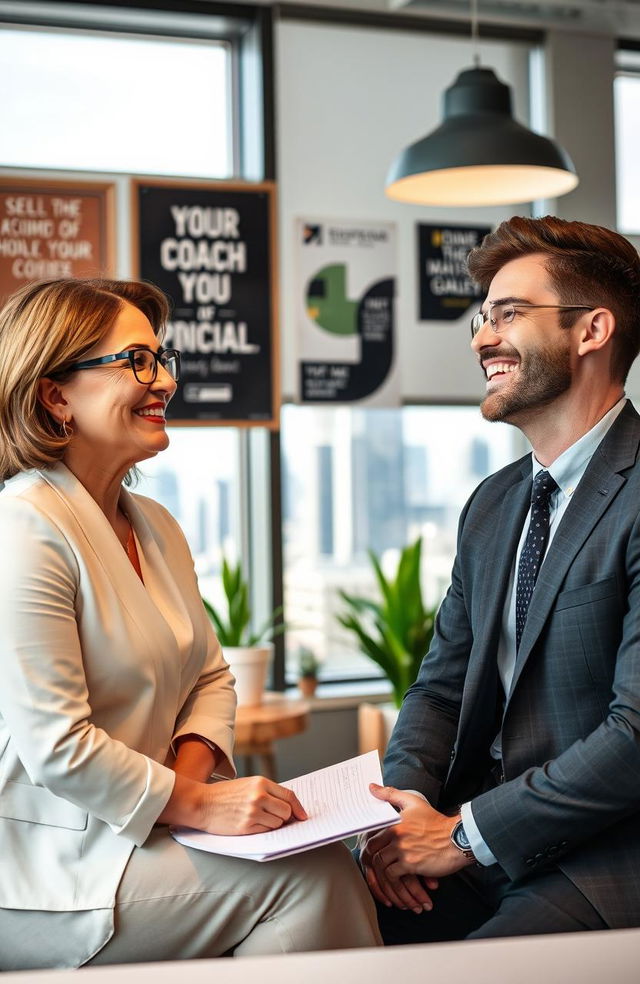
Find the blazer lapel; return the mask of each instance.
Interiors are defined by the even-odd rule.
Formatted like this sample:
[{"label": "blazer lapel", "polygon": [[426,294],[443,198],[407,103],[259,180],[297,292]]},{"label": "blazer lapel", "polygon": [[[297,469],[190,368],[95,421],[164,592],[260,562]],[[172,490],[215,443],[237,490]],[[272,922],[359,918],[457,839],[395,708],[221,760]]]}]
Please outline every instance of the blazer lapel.
[{"label": "blazer lapel", "polygon": [[161,618],[167,623],[181,648],[189,647],[193,638],[193,624],[170,565],[170,560],[166,559],[161,551],[151,528],[135,497],[123,488],[120,500],[122,506],[129,518],[140,545],[140,561],[142,574],[147,596],[156,609],[156,618]]},{"label": "blazer lapel", "polygon": [[132,615],[138,601],[131,602],[131,596],[135,582],[141,587],[140,581],[132,567],[127,555],[103,512],[82,484],[66,466],[59,461],[55,466],[39,471],[40,476],[56,493],[61,505],[76,528],[78,535],[84,542],[88,551],[94,554],[98,562],[110,572],[114,587],[127,611]]},{"label": "blazer lapel", "polygon": [[38,472],[56,493],[69,518],[95,558],[108,574],[110,582],[121,604],[143,635],[152,640],[153,644],[176,645],[179,636],[183,639],[189,630],[189,620],[175,585],[170,589],[167,583],[170,573],[143,515],[132,496],[123,489],[120,500],[131,522],[142,549],[140,560],[144,581],[143,585],[105,515],[81,483],[66,466],[59,462],[54,466]]},{"label": "blazer lapel", "polygon": [[515,688],[524,666],[544,626],[568,571],[576,556],[626,481],[626,477],[621,473],[635,463],[640,439],[640,418],[631,404],[627,404],[596,451],[581,480],[563,517],[542,565],[531,601],[517,657],[511,689]]}]

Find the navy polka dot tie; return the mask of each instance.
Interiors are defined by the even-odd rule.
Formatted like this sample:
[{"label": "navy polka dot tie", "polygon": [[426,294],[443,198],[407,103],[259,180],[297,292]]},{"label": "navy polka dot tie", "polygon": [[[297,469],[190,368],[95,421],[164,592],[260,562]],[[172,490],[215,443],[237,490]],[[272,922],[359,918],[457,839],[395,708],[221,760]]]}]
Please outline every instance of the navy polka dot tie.
[{"label": "navy polka dot tie", "polygon": [[549,534],[550,516],[549,504],[551,495],[559,487],[551,475],[544,469],[537,473],[533,483],[531,498],[531,516],[526,538],[520,557],[518,568],[516,595],[516,648],[519,648],[531,598],[536,581],[544,556]]}]

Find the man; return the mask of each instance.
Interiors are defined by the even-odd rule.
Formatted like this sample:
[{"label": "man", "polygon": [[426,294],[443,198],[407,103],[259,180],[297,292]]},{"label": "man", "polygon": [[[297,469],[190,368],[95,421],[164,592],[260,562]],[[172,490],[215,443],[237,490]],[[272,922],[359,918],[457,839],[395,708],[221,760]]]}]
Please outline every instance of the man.
[{"label": "man", "polygon": [[513,217],[470,254],[469,271],[488,295],[472,326],[472,348],[487,379],[482,411],[486,419],[506,421],[522,429],[534,452],[490,477],[475,491],[462,513],[451,586],[439,611],[433,644],[404,702],[385,760],[385,785],[373,792],[402,810],[400,824],[368,837],[360,857],[387,944],[640,926],[640,417],[624,396],[624,381],[640,346],[640,259],[631,244],[612,231],[578,222]]}]

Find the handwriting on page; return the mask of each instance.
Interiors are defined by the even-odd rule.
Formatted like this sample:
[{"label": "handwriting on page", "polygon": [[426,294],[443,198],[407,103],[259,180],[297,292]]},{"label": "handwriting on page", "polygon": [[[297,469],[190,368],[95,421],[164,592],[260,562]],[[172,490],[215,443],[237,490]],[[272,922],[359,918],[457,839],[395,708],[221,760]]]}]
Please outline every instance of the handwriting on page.
[{"label": "handwriting on page", "polygon": [[375,799],[369,791],[369,782],[382,782],[377,752],[373,751],[347,761],[283,783],[294,792],[308,813],[309,819],[305,821],[294,821],[276,830],[258,834],[239,836],[222,836],[179,828],[172,831],[174,838],[187,845],[216,853],[266,860],[271,857],[303,850],[344,838],[350,835],[397,822],[398,816],[390,804]]},{"label": "handwriting on page", "polygon": [[[368,789],[369,782],[382,780],[369,778],[358,759],[353,759],[332,768],[321,770],[310,775],[282,783],[296,794],[310,817],[305,823],[307,838],[312,834],[320,839],[332,833],[338,820],[342,829],[353,830],[372,821],[372,812],[377,812],[374,805],[380,802],[373,799]],[[291,824],[273,833],[280,833],[283,841],[288,835],[297,837],[299,824]],[[385,810],[381,822],[388,816]]]}]

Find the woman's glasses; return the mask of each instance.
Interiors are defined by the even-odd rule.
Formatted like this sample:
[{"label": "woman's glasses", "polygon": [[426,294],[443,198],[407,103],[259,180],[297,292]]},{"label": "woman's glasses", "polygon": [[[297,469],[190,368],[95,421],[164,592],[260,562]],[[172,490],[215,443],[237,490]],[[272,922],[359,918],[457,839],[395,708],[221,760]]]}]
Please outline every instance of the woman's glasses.
[{"label": "woman's glasses", "polygon": [[161,349],[156,352],[147,348],[138,347],[129,349],[118,353],[71,364],[58,373],[51,375],[60,375],[68,372],[94,368],[117,361],[128,360],[137,381],[142,384],[147,385],[156,381],[159,362],[173,380],[178,381],[180,374],[180,352],[175,349]]}]

